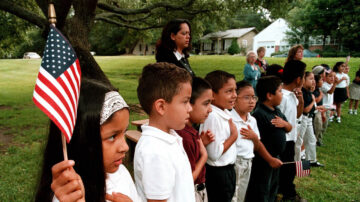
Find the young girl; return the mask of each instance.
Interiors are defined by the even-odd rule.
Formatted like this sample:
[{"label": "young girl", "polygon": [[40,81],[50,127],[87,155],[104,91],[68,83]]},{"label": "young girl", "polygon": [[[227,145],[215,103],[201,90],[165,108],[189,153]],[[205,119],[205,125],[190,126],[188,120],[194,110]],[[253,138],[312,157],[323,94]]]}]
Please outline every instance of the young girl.
[{"label": "young girl", "polygon": [[81,87],[77,117],[75,127],[71,141],[67,146],[68,155],[70,160],[64,161],[62,153],[61,133],[54,123],[50,122],[48,141],[45,149],[41,176],[36,195],[35,201],[93,201],[95,202],[108,200],[113,201],[119,200],[128,201],[138,201],[138,197],[135,186],[129,173],[122,163],[128,148],[124,137],[129,121],[129,109],[127,104],[115,89],[97,81],[83,79]]},{"label": "young girl", "polygon": [[336,76],[335,80],[336,80],[339,82],[336,87],[334,94],[334,103],[336,107],[337,118],[336,121],[337,123],[341,123],[341,106],[344,101],[346,101],[349,95],[348,87],[347,84],[346,80],[347,80],[346,74],[344,72],[346,65],[344,62],[337,62],[333,68],[333,70],[336,74]]},{"label": "young girl", "polygon": [[314,74],[311,72],[305,72],[305,81],[303,85],[302,92],[303,93],[304,105],[303,114],[299,131],[299,135],[297,138],[295,146],[295,161],[301,160],[301,147],[304,142],[306,160],[310,160],[312,166],[324,166],[317,161],[316,154],[316,138],[314,134],[313,125],[312,118],[313,120],[314,115],[316,102],[315,97],[312,93],[312,90],[315,86]]},{"label": "young girl", "polygon": [[[350,84],[349,89],[350,98],[349,107],[349,114],[352,114],[357,115],[357,110],[360,98],[360,67],[359,70],[356,72],[355,79],[354,79],[352,84]],[[355,102],[354,107],[354,109],[352,109],[352,105],[354,101]]]},{"label": "young girl", "polygon": [[315,75],[315,79],[316,85],[315,89],[313,93],[315,97],[315,99],[317,106],[318,111],[315,111],[315,114],[313,122],[314,128],[314,132],[317,139],[317,145],[320,146],[323,144],[322,141],[324,130],[324,124],[326,120],[326,116],[325,113],[326,111],[323,105],[323,99],[324,93],[320,90],[323,85],[323,82],[322,75]]},{"label": "young girl", "polygon": [[175,131],[183,138],[183,146],[186,152],[190,162],[193,177],[195,185],[195,196],[196,202],[207,202],[208,200],[207,194],[205,186],[205,164],[207,160],[208,155],[205,147],[214,140],[214,136],[209,130],[200,134],[198,132],[193,126],[203,123],[206,119],[211,111],[211,103],[213,96],[211,85],[205,80],[199,77],[194,77],[192,85],[192,92],[190,100],[191,105],[193,110],[190,113],[190,117],[184,129]]}]

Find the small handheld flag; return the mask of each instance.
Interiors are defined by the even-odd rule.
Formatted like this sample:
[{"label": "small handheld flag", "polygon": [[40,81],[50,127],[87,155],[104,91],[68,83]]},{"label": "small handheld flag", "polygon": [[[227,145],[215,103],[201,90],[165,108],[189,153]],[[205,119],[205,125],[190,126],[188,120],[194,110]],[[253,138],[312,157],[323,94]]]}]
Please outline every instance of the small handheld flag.
[{"label": "small handheld flag", "polygon": [[37,107],[38,107],[54,122],[64,135],[68,144],[70,141],[76,121],[76,115],[80,90],[81,72],[79,62],[72,47],[68,41],[55,26],[51,25],[46,44],[40,68],[33,95],[33,100]]},{"label": "small handheld flag", "polygon": [[308,160],[302,160],[300,161],[296,161],[296,176],[298,177],[302,177],[309,176],[310,174],[310,161]]}]

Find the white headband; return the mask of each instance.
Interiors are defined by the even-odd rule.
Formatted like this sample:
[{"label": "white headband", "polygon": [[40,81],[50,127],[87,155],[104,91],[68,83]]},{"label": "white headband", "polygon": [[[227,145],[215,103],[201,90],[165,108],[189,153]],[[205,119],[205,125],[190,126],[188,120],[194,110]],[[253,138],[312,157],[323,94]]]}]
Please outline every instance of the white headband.
[{"label": "white headband", "polygon": [[115,91],[112,91],[105,94],[105,97],[103,105],[100,116],[100,125],[101,125],[115,112],[124,108],[129,108],[125,101],[119,93]]}]

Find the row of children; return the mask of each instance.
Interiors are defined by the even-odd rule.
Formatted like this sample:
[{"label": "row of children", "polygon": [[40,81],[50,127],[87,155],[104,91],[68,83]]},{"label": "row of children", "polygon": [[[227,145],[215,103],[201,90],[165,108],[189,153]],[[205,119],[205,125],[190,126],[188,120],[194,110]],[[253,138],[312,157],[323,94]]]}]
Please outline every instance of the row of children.
[{"label": "row of children", "polygon": [[[272,76],[260,78],[255,92],[250,84],[243,81],[236,83],[234,75],[221,71],[215,71],[208,74],[205,79],[197,78],[192,79],[189,73],[182,69],[167,63],[150,64],[144,67],[137,91],[140,104],[149,116],[149,124],[142,126],[142,135],[136,147],[134,161],[135,186],[122,161],[128,149],[124,136],[129,120],[129,108],[116,89],[96,81],[83,79],[82,84],[77,119],[72,140],[68,147],[70,161],[63,161],[61,153],[61,135],[55,124],[50,123],[49,138],[45,151],[42,173],[36,196],[36,201],[106,201],[200,201],[241,201],[246,197],[246,201],[275,201],[279,179],[279,167],[286,161],[284,151],[294,152],[288,144],[288,137],[294,134],[298,112],[297,105],[286,106],[282,109],[294,108],[289,117],[286,111],[281,112],[277,106],[285,101],[281,98],[290,97],[298,104],[302,93],[290,94],[302,85],[305,66],[299,60],[284,65],[284,90],[280,78]],[[280,178],[284,175],[287,182],[295,175],[280,171]],[[192,125],[201,123],[199,133]],[[257,99],[259,101],[253,115],[249,114],[255,107]],[[285,94],[286,90],[290,91],[289,96]]]}]

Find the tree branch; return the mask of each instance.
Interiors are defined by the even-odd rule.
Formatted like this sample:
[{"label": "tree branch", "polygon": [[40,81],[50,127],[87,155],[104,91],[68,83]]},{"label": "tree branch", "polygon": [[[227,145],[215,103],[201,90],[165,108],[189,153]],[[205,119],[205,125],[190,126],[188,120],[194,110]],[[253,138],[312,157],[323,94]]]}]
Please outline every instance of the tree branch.
[{"label": "tree branch", "polygon": [[137,22],[142,21],[150,17],[151,15],[150,13],[142,17],[141,17],[134,19],[127,19],[122,16],[118,14],[110,13],[101,13],[96,15],[95,20],[101,20],[98,18],[110,18],[115,17],[124,22],[130,23],[133,22]]},{"label": "tree branch", "polygon": [[168,3],[164,2],[160,2],[152,4],[146,7],[137,9],[124,9],[113,6],[105,3],[99,2],[97,6],[98,6],[98,8],[111,12],[112,12],[124,15],[133,15],[140,14],[149,13],[154,9],[161,8],[165,8],[169,10],[185,10],[184,8],[190,7],[195,1],[196,0],[189,0],[186,4],[182,5],[175,5]]},{"label": "tree branch", "polygon": [[121,26],[119,27],[124,27],[136,30],[146,30],[156,28],[160,28],[164,26],[163,24],[152,25],[145,27],[139,27],[126,24],[122,23],[119,22],[112,19],[101,16],[96,16],[95,20],[99,20],[116,25]]},{"label": "tree branch", "polygon": [[29,11],[25,9],[10,1],[6,0],[1,0],[0,3],[0,10],[3,10],[17,16],[18,17],[23,19],[41,28],[42,28],[46,27],[48,23],[46,19],[40,16],[35,13]]}]

